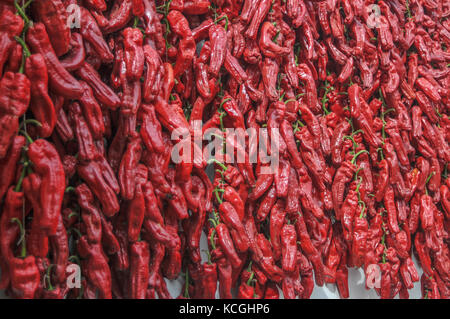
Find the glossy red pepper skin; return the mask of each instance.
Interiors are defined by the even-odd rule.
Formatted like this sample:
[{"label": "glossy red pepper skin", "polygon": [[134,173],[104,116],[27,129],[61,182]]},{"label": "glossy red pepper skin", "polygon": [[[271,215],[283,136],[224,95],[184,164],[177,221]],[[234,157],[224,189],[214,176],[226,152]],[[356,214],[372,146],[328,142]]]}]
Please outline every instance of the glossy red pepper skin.
[{"label": "glossy red pepper skin", "polygon": [[352,238],[355,216],[357,214],[358,202],[358,197],[356,192],[353,186],[352,186],[348,193],[346,198],[340,210],[339,217],[342,223],[343,235],[344,239],[350,243],[352,242]]},{"label": "glossy red pepper skin", "polygon": [[274,260],[280,260],[282,253],[282,244],[281,239],[282,229],[285,222],[285,216],[286,214],[283,208],[283,202],[279,201],[274,205],[271,211],[270,216],[270,236],[273,249]]},{"label": "glossy red pepper skin", "polygon": [[82,97],[79,99],[83,112],[85,118],[92,134],[93,138],[98,139],[102,138],[105,133],[105,125],[103,116],[101,108],[94,96],[93,92],[90,86],[86,82],[80,81],[80,83],[84,91]]},{"label": "glossy red pepper skin", "polygon": [[31,144],[28,149],[27,154],[33,164],[34,172],[39,175],[41,179],[40,192],[40,199],[42,210],[42,217],[40,221],[41,228],[49,235],[55,235],[58,225],[58,220],[60,213],[63,198],[65,190],[65,175],[63,167],[58,154],[52,144],[51,144],[45,140],[40,139]]},{"label": "glossy red pepper skin", "polygon": [[220,224],[216,227],[216,231],[218,236],[218,242],[225,255],[226,255],[233,268],[237,268],[241,265],[242,261],[237,254],[229,231],[225,224]]},{"label": "glossy red pepper skin", "polygon": [[353,176],[355,171],[355,166],[348,161],[345,161],[339,168],[334,177],[332,188],[332,192],[333,204],[335,211],[339,211],[344,198],[343,199],[345,189],[345,185],[350,181]]},{"label": "glossy red pepper skin", "polygon": [[79,103],[75,102],[68,106],[69,118],[71,123],[74,127],[75,135],[78,143],[79,159],[82,161],[88,161],[97,159],[99,157],[99,153],[94,141],[93,137],[86,121],[82,114],[82,109]]},{"label": "glossy red pepper skin", "polygon": [[224,63],[227,51],[226,32],[224,28],[220,25],[214,25],[209,28],[209,37],[211,45],[211,50],[209,70],[213,77],[217,77],[220,69]]},{"label": "glossy red pepper skin", "polygon": [[216,292],[217,286],[217,267],[215,263],[210,263],[212,264],[204,263],[202,269],[202,284],[203,294],[202,298],[205,299],[215,299]]},{"label": "glossy red pepper skin", "polygon": [[287,272],[294,272],[296,267],[297,255],[297,234],[295,228],[295,226],[291,225],[284,225],[281,233],[282,253],[282,269]]},{"label": "glossy red pepper skin", "polygon": [[376,188],[375,198],[377,201],[381,201],[384,197],[386,189],[388,185],[389,179],[389,167],[388,162],[384,159],[379,162],[378,166],[380,169],[378,176],[378,180],[377,178],[375,189]]},{"label": "glossy red pepper skin", "polygon": [[36,257],[46,257],[49,251],[49,238],[47,234],[42,231],[40,224],[40,219],[42,215],[42,209],[41,204],[39,200],[40,196],[40,191],[41,181],[40,177],[35,174],[31,174],[24,178],[23,183],[23,187],[25,196],[30,203],[32,207],[33,211],[33,219],[30,234],[26,239],[27,247],[28,252],[32,255]]},{"label": "glossy red pepper skin", "polygon": [[78,82],[63,66],[59,61],[51,44],[46,31],[45,26],[41,23],[35,23],[29,30],[27,34],[27,42],[34,53],[40,53],[44,58],[47,65],[50,88],[56,93],[65,97],[75,99],[81,96],[83,90]]},{"label": "glossy red pepper skin", "polygon": [[267,287],[265,291],[264,298],[265,299],[279,299],[280,297],[278,290],[275,284],[271,283],[267,286]]},{"label": "glossy red pepper skin", "polygon": [[297,221],[295,225],[297,233],[297,235],[300,240],[300,244],[302,251],[308,258],[312,264],[314,268],[314,273],[316,284],[320,286],[324,284],[324,265],[319,253],[312,243],[309,234],[308,234],[305,222],[303,217],[300,212],[297,217]]},{"label": "glossy red pepper skin", "polygon": [[11,264],[15,257],[14,251],[14,247],[20,234],[20,229],[18,224],[11,221],[15,218],[21,220],[23,213],[24,192],[15,192],[13,187],[10,187],[6,195],[4,203],[3,212],[0,222],[0,231],[2,235],[2,240],[0,243],[0,249],[2,257],[2,274],[1,287],[5,289],[10,285],[12,278],[12,273],[13,269]]},{"label": "glossy red pepper skin", "polygon": [[49,243],[53,253],[52,258],[52,262],[55,266],[54,271],[54,280],[61,284],[65,284],[67,277],[66,273],[66,269],[68,265],[69,251],[68,237],[66,229],[64,225],[62,215],[60,215],[58,219],[58,224],[56,234],[49,237]]},{"label": "glossy red pepper skin", "polygon": [[275,177],[271,174],[261,174],[258,178],[252,192],[250,193],[249,198],[251,200],[256,200],[262,196],[268,189],[272,184]]},{"label": "glossy red pepper skin", "polygon": [[42,125],[38,128],[39,135],[44,138],[49,137],[52,133],[57,121],[55,108],[51,99],[48,93],[48,83],[47,68],[44,57],[40,54],[36,54],[30,56],[26,61],[25,72],[30,82],[31,103],[30,106],[34,116]]},{"label": "glossy red pepper skin", "polygon": [[331,150],[332,154],[333,164],[337,166],[340,166],[343,160],[341,154],[342,148],[344,141],[344,136],[349,133],[350,128],[350,124],[346,121],[341,121],[335,129],[332,135],[331,140]]},{"label": "glossy red pepper skin", "polygon": [[269,214],[272,208],[275,204],[277,199],[276,195],[276,191],[275,187],[271,187],[270,189],[261,201],[257,212],[256,219],[259,223],[260,222],[264,221]]},{"label": "glossy red pepper skin", "polygon": [[17,298],[26,299],[33,299],[38,288],[40,279],[39,270],[36,265],[35,256],[29,256],[23,259],[15,257],[11,259],[10,264],[11,288],[13,292]]},{"label": "glossy red pepper skin", "polygon": [[2,133],[0,139],[0,159],[4,158],[13,140],[19,129],[19,122],[18,118],[26,112],[30,102],[30,81],[25,75],[17,73],[7,72],[0,81],[0,88],[3,93],[0,99],[0,109],[1,113],[0,118],[0,126],[2,129]]},{"label": "glossy red pepper skin", "polygon": [[219,207],[220,218],[225,224],[229,230],[234,242],[236,248],[240,253],[247,251],[250,245],[249,239],[246,233],[244,226],[241,221],[239,215],[232,205],[228,202],[223,202]]},{"label": "glossy red pepper skin", "polygon": [[84,81],[90,85],[94,93],[94,95],[100,103],[114,110],[119,106],[120,100],[113,90],[102,81],[98,73],[90,64],[85,61],[81,66],[75,73]]},{"label": "glossy red pepper skin", "polygon": [[385,193],[384,200],[384,201],[388,216],[388,226],[391,232],[395,234],[399,232],[400,230],[398,224],[398,214],[397,209],[394,203],[394,192],[392,187],[388,186]]},{"label": "glossy red pepper skin", "polygon": [[111,284],[111,272],[108,266],[107,259],[100,244],[98,243],[89,243],[85,236],[80,238],[77,246],[80,256],[87,259],[85,263],[81,268],[84,274],[89,280],[92,285],[98,289],[100,298],[105,299],[112,299]]},{"label": "glossy red pepper skin", "polygon": [[108,63],[113,62],[114,56],[108,46],[96,21],[89,11],[82,6],[80,9],[80,32],[84,40],[88,42],[93,48],[103,62]]},{"label": "glossy red pepper skin", "polygon": [[139,29],[135,28],[127,28],[123,31],[124,41],[124,59],[126,70],[126,75],[128,80],[139,80],[143,74],[144,68],[144,58],[143,41],[143,37],[142,33]]},{"label": "glossy red pepper skin", "polygon": [[143,194],[142,184],[137,184],[135,190],[134,194],[134,198],[130,202],[128,208],[128,238],[130,242],[136,242],[139,238],[145,215],[146,208],[145,203],[144,192]]},{"label": "glossy red pepper skin", "polygon": [[142,151],[141,140],[139,136],[136,136],[131,138],[126,150],[123,156],[119,169],[119,182],[121,189],[121,196],[127,200],[133,199],[136,185],[136,169],[142,155]]},{"label": "glossy red pepper skin", "polygon": [[221,258],[216,262],[217,266],[219,285],[219,294],[220,298],[225,299],[231,299],[232,297],[231,291],[232,285],[232,269],[231,265],[226,258]]},{"label": "glossy red pepper skin", "polygon": [[150,248],[147,242],[143,241],[132,243],[130,250],[130,273],[132,277],[130,284],[130,298],[135,299],[145,299],[147,292],[147,288],[150,275],[149,270],[150,252]]},{"label": "glossy red pepper skin", "polygon": [[108,34],[117,31],[121,29],[130,21],[132,17],[132,13],[133,1],[131,0],[126,0],[121,2],[119,6],[115,6],[113,12],[111,12],[110,20],[106,26],[102,29],[103,33]]},{"label": "glossy red pepper skin", "polygon": [[36,15],[39,21],[43,23],[48,31],[50,40],[57,56],[61,56],[68,52],[70,48],[70,30],[67,23],[68,18],[66,13],[65,6],[61,0],[45,0],[43,1],[39,1],[32,4],[33,9],[36,10]]},{"label": "glossy red pepper skin", "polygon": [[243,283],[239,286],[238,290],[238,294],[237,298],[240,299],[256,299],[254,298],[255,292],[255,288],[251,286],[250,287],[247,283]]},{"label": "glossy red pepper skin", "polygon": [[143,48],[144,59],[146,70],[144,75],[143,92],[143,97],[145,102],[149,103],[153,101],[159,93],[162,83],[162,62],[160,57],[155,49],[148,45],[144,45]]},{"label": "glossy red pepper skin", "polygon": [[1,20],[2,22],[0,26],[0,70],[3,75],[5,65],[11,53],[13,52],[16,41],[14,40],[14,36],[20,36],[24,27],[24,22],[22,18],[14,13],[13,10],[3,9],[1,13]]},{"label": "glossy red pepper skin", "polygon": [[256,39],[259,27],[268,13],[271,5],[270,1],[262,0],[264,1],[259,1],[250,23],[245,34],[248,38],[255,40]]},{"label": "glossy red pepper skin", "polygon": [[228,187],[225,187],[224,197],[223,195],[224,200],[232,204],[234,208],[238,214],[241,221],[243,221],[245,216],[245,206],[244,202],[237,191],[232,187],[226,186]]},{"label": "glossy red pepper skin", "polygon": [[12,142],[7,154],[4,158],[0,160],[0,176],[1,180],[0,189],[0,201],[2,200],[8,189],[14,181],[16,173],[16,168],[21,156],[22,149],[25,145],[26,142],[24,137],[20,136],[16,136]]},{"label": "glossy red pepper skin", "polygon": [[89,161],[91,162],[79,164],[77,168],[77,171],[80,176],[88,185],[92,191],[102,204],[103,210],[106,216],[111,217],[117,213],[120,209],[120,208],[116,194],[112,188],[108,184],[103,176],[101,166],[97,163],[93,161]]}]

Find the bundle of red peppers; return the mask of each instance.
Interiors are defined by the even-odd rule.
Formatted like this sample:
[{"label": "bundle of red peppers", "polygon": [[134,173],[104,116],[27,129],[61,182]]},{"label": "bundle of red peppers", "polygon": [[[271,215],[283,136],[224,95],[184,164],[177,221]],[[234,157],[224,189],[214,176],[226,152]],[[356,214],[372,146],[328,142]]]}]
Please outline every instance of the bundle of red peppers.
[{"label": "bundle of red peppers", "polygon": [[[450,2],[441,0],[104,0],[0,0],[0,289],[12,298],[239,298],[244,299],[309,298],[315,286],[335,283],[342,298],[349,298],[348,268],[363,268],[367,289],[374,289],[381,298],[409,298],[409,291],[419,280],[423,298],[450,298],[450,181],[448,174],[450,131]],[[223,147],[231,143],[244,158],[241,164],[218,159],[174,162],[171,154],[177,142],[171,135],[178,130],[192,132],[197,121],[204,123],[201,130],[235,128],[279,132],[278,169],[267,174],[268,163],[259,156],[254,164],[247,148],[221,136]],[[167,279],[185,282],[179,296],[172,296],[167,289]],[[208,249],[200,249],[202,233],[207,236]],[[205,172],[213,167],[213,177]]]}]

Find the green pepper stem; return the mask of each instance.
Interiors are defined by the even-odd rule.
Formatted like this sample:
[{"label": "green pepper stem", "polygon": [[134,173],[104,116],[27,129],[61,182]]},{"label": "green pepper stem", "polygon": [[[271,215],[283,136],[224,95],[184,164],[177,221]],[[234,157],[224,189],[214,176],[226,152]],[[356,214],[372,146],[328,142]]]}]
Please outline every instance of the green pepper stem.
[{"label": "green pepper stem", "polygon": [[359,177],[359,181],[355,190],[356,193],[359,194],[359,190],[362,184],[362,179],[363,181],[362,177]]},{"label": "green pepper stem", "polygon": [[356,154],[354,156],[351,162],[352,162],[353,166],[354,164],[355,166],[356,160],[361,154],[366,153],[368,154],[369,152],[366,150],[362,150],[360,151]]},{"label": "green pepper stem", "polygon": [[139,23],[139,17],[135,16],[137,17],[134,17],[133,28],[137,28],[137,27]]},{"label": "green pepper stem", "polygon": [[252,286],[254,277],[254,272],[251,272],[250,278],[248,279],[247,284],[248,286]]},{"label": "green pepper stem", "polygon": [[348,135],[350,136],[344,136],[343,138],[344,142],[346,140],[351,140],[353,145],[354,150],[355,149],[357,148],[357,144],[355,140],[354,139],[353,135]]},{"label": "green pepper stem", "polygon": [[28,17],[25,13],[23,8],[18,4],[17,0],[15,0],[14,3],[15,9],[16,7],[17,12],[22,18],[24,20],[25,24],[29,24],[30,22],[29,18]]},{"label": "green pepper stem", "polygon": [[82,265],[81,264],[79,257],[75,255],[73,255],[69,257],[68,260],[69,261],[78,265]]},{"label": "green pepper stem", "polygon": [[68,219],[70,219],[75,216],[79,217],[79,214],[75,212],[71,212],[68,216]]},{"label": "green pepper stem", "polygon": [[17,36],[15,36],[14,39],[22,46],[25,57],[27,58],[31,56],[31,53],[25,41],[21,38]]},{"label": "green pepper stem", "polygon": [[22,130],[19,131],[19,132],[24,135],[28,143],[31,144],[35,142],[33,140],[26,131]]},{"label": "green pepper stem", "polygon": [[364,214],[366,209],[366,205],[365,202],[360,200],[359,202],[358,200],[358,205],[362,206],[361,212],[359,218],[364,218]]},{"label": "green pepper stem", "polygon": [[48,285],[48,289],[46,290],[50,291],[53,291],[55,289],[52,284],[51,281],[51,269],[55,266],[54,264],[50,264],[48,268],[47,267],[46,276],[46,280]]},{"label": "green pepper stem", "polygon": [[227,31],[228,30],[229,20],[227,15],[223,15],[223,16],[219,18],[214,21],[214,24],[216,24],[221,21],[224,20],[226,20],[225,27],[225,31]]},{"label": "green pepper stem", "polygon": [[210,218],[207,220],[209,220],[214,228],[215,228],[219,225],[219,221],[215,218]]},{"label": "green pepper stem", "polygon": [[23,181],[26,175],[27,170],[26,169],[29,165],[28,161],[23,164],[23,168],[21,174],[19,178],[19,180],[15,188],[14,189],[15,192],[20,192],[22,188]]},{"label": "green pepper stem", "polygon": [[426,195],[429,195],[428,190],[427,184],[428,184],[431,179],[436,173],[434,170],[433,173],[432,171],[428,177],[427,177],[425,185],[425,191]]},{"label": "green pepper stem", "polygon": [[217,230],[213,229],[211,234],[210,241],[211,246],[214,251],[216,248],[215,239],[216,231]]},{"label": "green pepper stem", "polygon": [[220,162],[216,159],[212,158],[214,159],[207,160],[209,161],[206,163],[210,164],[214,163],[218,165],[225,171],[227,170],[227,168],[224,164]]},{"label": "green pepper stem", "polygon": [[189,272],[187,268],[186,271],[185,280],[184,297],[190,299],[189,292]]},{"label": "green pepper stem", "polygon": [[22,129],[25,125],[29,124],[33,124],[39,127],[42,127],[42,124],[38,121],[34,119],[27,119],[23,121],[22,121],[19,127],[19,129]]},{"label": "green pepper stem", "polygon": [[27,255],[26,245],[25,234],[25,228],[23,223],[17,218],[13,218],[12,217],[11,222],[16,223],[18,224],[20,231],[20,239],[18,243],[19,245],[21,242],[21,251],[20,258],[24,259]]},{"label": "green pepper stem", "polygon": [[69,229],[69,231],[72,231],[76,233],[79,237],[80,239],[82,236],[81,232],[77,229],[72,227],[72,228]]},{"label": "green pepper stem", "polygon": [[355,135],[360,133],[364,134],[364,131],[360,129],[355,131],[352,133],[352,136],[356,136]]},{"label": "green pepper stem", "polygon": [[215,189],[214,192],[217,200],[220,205],[221,203],[222,205],[223,201],[220,197],[218,193],[219,193],[219,190],[217,189]]},{"label": "green pepper stem", "polygon": [[69,186],[65,189],[65,193],[74,192],[75,190],[75,188],[73,186]]}]

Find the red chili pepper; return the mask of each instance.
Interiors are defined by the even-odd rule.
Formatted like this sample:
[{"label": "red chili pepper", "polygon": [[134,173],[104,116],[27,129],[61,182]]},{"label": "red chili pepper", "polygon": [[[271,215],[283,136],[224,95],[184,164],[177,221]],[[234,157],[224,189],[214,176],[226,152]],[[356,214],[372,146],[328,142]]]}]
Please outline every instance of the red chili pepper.
[{"label": "red chili pepper", "polygon": [[150,250],[148,243],[143,241],[132,243],[130,250],[130,273],[132,276],[130,286],[130,298],[137,299],[145,299],[146,297],[148,284],[150,275],[149,272]]},{"label": "red chili pepper", "polygon": [[225,60],[227,49],[226,39],[227,40],[226,34],[226,30],[220,25],[214,25],[209,28],[209,36],[211,47],[211,52],[209,70],[213,77],[217,77],[220,69],[223,64]]},{"label": "red chili pepper", "polygon": [[144,15],[145,9],[144,5],[143,0],[132,0],[132,12],[135,17],[141,17]]},{"label": "red chili pepper", "polygon": [[120,209],[118,201],[116,194],[112,188],[108,184],[103,176],[101,167],[97,162],[91,161],[85,164],[81,164],[77,167],[77,171],[80,176],[88,185],[97,198],[98,198],[102,205],[105,215],[110,217],[116,214]]},{"label": "red chili pepper", "polygon": [[1,13],[0,38],[0,53],[1,51],[0,60],[0,71],[3,75],[4,67],[8,59],[16,44],[14,40],[14,36],[20,36],[23,30],[24,26],[24,20],[20,16],[15,14],[12,10],[7,9],[3,9]]},{"label": "red chili pepper", "polygon": [[260,26],[263,21],[268,13],[271,5],[271,2],[267,0],[262,0],[258,2],[257,6],[255,2],[256,8],[256,10],[255,10],[253,15],[252,15],[250,23],[245,34],[248,38],[255,40]]},{"label": "red chili pepper", "polygon": [[47,67],[44,59],[41,54],[36,54],[30,56],[27,60],[25,70],[26,74],[30,81],[31,103],[30,107],[35,117],[41,124],[38,129],[39,135],[45,138],[50,136],[56,124],[56,115],[54,106],[52,101],[48,94],[48,88]]},{"label": "red chili pepper", "polygon": [[88,84],[80,80],[80,83],[84,90],[83,96],[79,99],[83,112],[83,114],[86,120],[92,134],[95,139],[102,138],[105,132],[105,126],[101,108],[94,96],[92,90]]},{"label": "red chili pepper", "polygon": [[244,202],[237,191],[232,187],[227,186],[224,190],[225,190],[223,194],[223,199],[227,202],[231,203],[238,214],[240,220],[243,221],[245,216],[245,207]]},{"label": "red chili pepper", "polygon": [[307,231],[306,225],[302,215],[299,212],[295,226],[297,231],[297,235],[300,240],[300,244],[302,251],[308,256],[308,260],[313,264],[315,272],[314,272],[316,284],[322,286],[324,282],[324,266],[319,254],[315,247],[313,245],[310,237]]},{"label": "red chili pepper", "polygon": [[216,230],[218,237],[218,242],[225,255],[226,255],[233,268],[237,268],[241,265],[242,261],[241,260],[237,254],[230,234],[228,229],[225,225],[225,224],[220,223],[222,224],[217,225]]},{"label": "red chili pepper", "polygon": [[82,88],[75,78],[65,70],[63,66],[59,61],[49,40],[45,27],[42,23],[37,23],[30,27],[27,36],[27,42],[35,53],[41,54],[44,58],[47,65],[50,86],[56,93],[68,98],[79,98],[82,94]]},{"label": "red chili pepper", "polygon": [[109,22],[107,26],[103,28],[103,33],[107,34],[118,31],[124,27],[130,21],[132,17],[132,13],[133,1],[131,0],[125,0],[120,3],[120,5],[114,7],[114,9],[111,13]]},{"label": "red chili pepper", "polygon": [[82,7],[80,9],[80,32],[84,40],[88,42],[93,48],[103,62],[108,63],[113,61],[114,57],[109,48],[96,21],[89,11]]},{"label": "red chili pepper", "polygon": [[32,224],[31,231],[29,235],[26,239],[27,249],[30,254],[39,257],[46,257],[48,253],[49,249],[49,244],[48,235],[43,232],[40,226],[40,219],[42,215],[42,209],[41,204],[39,200],[40,196],[39,190],[41,185],[41,179],[35,174],[31,174],[23,179],[23,187],[26,198],[31,203],[33,211],[33,219]]},{"label": "red chili pepper", "polygon": [[204,263],[202,269],[202,287],[203,293],[202,298],[205,299],[215,299],[216,292],[217,286],[217,267],[215,263]]},{"label": "red chili pepper", "polygon": [[296,267],[297,253],[297,236],[295,228],[293,225],[284,225],[282,229],[281,235],[282,251],[282,267],[284,271],[288,272],[294,272]]},{"label": "red chili pepper", "polygon": [[258,178],[255,184],[255,186],[249,196],[250,201],[251,200],[256,200],[262,196],[268,189],[272,184],[275,177],[271,174],[261,174]]},{"label": "red chili pepper", "polygon": [[103,83],[99,75],[95,70],[89,63],[85,62],[76,72],[79,77],[91,86],[95,96],[99,102],[108,107],[114,110],[119,106],[120,100],[110,87]]},{"label": "red chili pepper", "polygon": [[99,243],[90,244],[84,235],[79,239],[77,247],[80,256],[87,259],[85,263],[81,268],[84,275],[88,278],[91,285],[98,289],[99,297],[103,299],[112,299],[111,286],[111,272],[108,265],[106,257]]},{"label": "red chili pepper", "polygon": [[46,27],[52,46],[54,49],[57,56],[61,56],[68,52],[70,48],[70,30],[67,23],[68,18],[66,13],[65,6],[61,0],[45,0],[32,3],[33,8],[36,12],[39,21],[43,23]]},{"label": "red chili pepper", "polygon": [[12,142],[7,154],[4,158],[0,160],[0,177],[1,181],[0,188],[0,200],[2,199],[13,182],[15,178],[17,164],[21,156],[22,149],[25,145],[26,141],[23,136],[16,136]]},{"label": "red chili pepper", "polygon": [[39,271],[36,265],[35,256],[29,256],[23,259],[19,258],[13,257],[10,261],[11,288],[17,298],[26,299],[33,299],[37,290],[40,280]]},{"label": "red chili pepper", "polygon": [[241,221],[239,215],[233,206],[233,205],[228,202],[224,202],[220,204],[219,209],[221,219],[225,224],[229,230],[234,242],[236,248],[239,252],[243,252],[247,251],[250,245],[249,239],[246,233],[244,226]]},{"label": "red chili pepper", "polygon": [[122,197],[128,200],[133,199],[136,185],[136,171],[137,165],[140,160],[142,152],[141,139],[136,135],[130,139],[130,143],[129,143],[125,152],[122,159],[119,170],[119,181],[121,188],[121,193]]},{"label": "red chili pepper", "polygon": [[144,66],[143,36],[141,31],[136,28],[127,28],[123,31],[124,43],[124,61],[125,61],[127,80],[139,80],[143,74]]},{"label": "red chili pepper", "polygon": [[52,249],[52,264],[54,265],[55,281],[62,284],[66,284],[66,269],[68,265],[69,251],[68,237],[63,221],[63,217],[60,215],[58,219],[58,224],[56,234],[49,237],[49,242]]},{"label": "red chili pepper", "polygon": [[27,154],[30,160],[33,164],[33,170],[41,178],[40,195],[40,199],[42,210],[42,214],[40,222],[41,228],[49,235],[53,235],[56,233],[58,225],[58,217],[60,214],[61,206],[65,189],[65,176],[63,167],[58,154],[53,146],[45,140],[40,139],[31,144],[28,149]]},{"label": "red chili pepper", "polygon": [[22,74],[7,72],[0,82],[0,88],[3,93],[0,99],[0,108],[1,112],[0,119],[0,126],[4,129],[1,135],[0,142],[0,160],[5,157],[14,137],[18,133],[19,127],[18,118],[26,112],[30,101],[30,83],[27,77]]}]

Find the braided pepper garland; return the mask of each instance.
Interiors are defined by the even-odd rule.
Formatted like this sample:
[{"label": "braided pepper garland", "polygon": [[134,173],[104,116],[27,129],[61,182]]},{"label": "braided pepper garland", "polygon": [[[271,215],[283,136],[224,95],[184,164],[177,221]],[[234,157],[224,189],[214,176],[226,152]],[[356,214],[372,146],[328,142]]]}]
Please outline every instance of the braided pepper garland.
[{"label": "braided pepper garland", "polygon": [[[185,281],[178,298],[270,299],[285,298],[310,298],[315,286],[335,283],[342,298],[349,298],[348,268],[363,268],[367,289],[374,289],[381,298],[408,298],[414,283],[420,281],[422,298],[450,298],[449,212],[450,204],[448,165],[450,158],[449,88],[450,4],[446,1],[391,0],[381,1],[320,0],[119,0],[0,0],[0,289],[12,298],[172,298],[165,280]],[[219,146],[213,159],[173,160],[173,152],[182,140],[178,132],[193,132],[200,120],[202,134],[215,129],[211,137]],[[247,136],[243,145],[228,135],[227,128],[266,130],[267,136],[258,135],[273,153],[273,132],[279,132],[277,170],[266,173],[270,165],[259,152],[254,163]],[[191,154],[205,151],[206,144],[192,143]],[[208,250],[200,251],[201,233],[207,234]],[[424,274],[420,275],[412,259],[414,253]],[[230,154],[244,159],[236,163],[229,160]],[[214,169],[212,182],[205,169]]]}]

